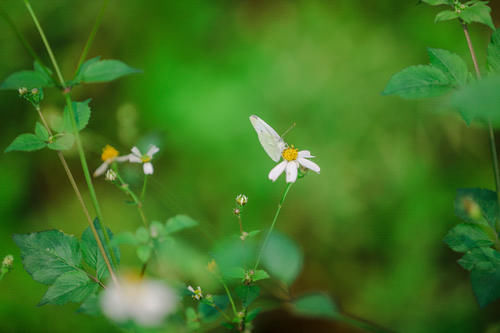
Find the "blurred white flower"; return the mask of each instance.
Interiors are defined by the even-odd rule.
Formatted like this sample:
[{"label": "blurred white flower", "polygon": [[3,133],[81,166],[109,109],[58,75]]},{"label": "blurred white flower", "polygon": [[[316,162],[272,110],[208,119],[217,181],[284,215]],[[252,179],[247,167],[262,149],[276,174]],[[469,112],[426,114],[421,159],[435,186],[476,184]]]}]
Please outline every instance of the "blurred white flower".
[{"label": "blurred white flower", "polygon": [[300,151],[292,146],[283,150],[282,153],[283,160],[271,170],[268,176],[270,180],[275,181],[286,169],[286,183],[293,183],[296,181],[298,173],[298,168],[303,167],[311,170],[317,173],[320,173],[320,167],[315,163],[309,160],[309,158],[313,158],[309,151],[305,150],[304,151]]},{"label": "blurred white flower", "polygon": [[159,150],[158,146],[152,145],[151,146],[146,154],[142,154],[137,147],[133,147],[131,151],[132,151],[132,154],[129,154],[129,161],[133,163],[142,163],[143,165],[144,174],[149,175],[149,174],[153,174],[153,167],[151,161],[153,157],[153,155],[157,153]]},{"label": "blurred white flower", "polygon": [[103,174],[107,171],[111,163],[115,161],[120,162],[124,162],[129,160],[129,155],[119,156],[119,152],[113,147],[110,145],[106,145],[103,149],[102,151],[101,158],[103,162],[95,171],[93,175],[95,177],[101,176]]},{"label": "blurred white flower", "polygon": [[144,326],[157,326],[161,324],[167,315],[175,311],[178,302],[178,298],[174,291],[160,281],[141,279],[127,278],[120,280],[120,284],[111,284],[102,294],[100,300],[101,307],[104,314],[111,319],[117,322],[123,322],[129,320],[133,320],[138,324]]},{"label": "blurred white flower", "polygon": [[235,199],[238,205],[243,206],[247,204],[248,202],[248,198],[247,196],[243,194],[238,194],[240,195],[237,195],[236,199]]},{"label": "blurred white flower", "polygon": [[192,286],[188,286],[187,288],[192,294],[193,299],[199,300],[203,297],[202,291],[199,285],[196,290]]}]

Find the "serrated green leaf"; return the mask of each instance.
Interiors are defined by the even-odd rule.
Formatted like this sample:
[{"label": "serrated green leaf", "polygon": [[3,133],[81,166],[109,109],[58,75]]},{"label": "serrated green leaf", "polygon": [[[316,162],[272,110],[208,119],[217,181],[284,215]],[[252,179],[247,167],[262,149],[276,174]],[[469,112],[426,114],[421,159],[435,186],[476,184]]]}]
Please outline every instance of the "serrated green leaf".
[{"label": "serrated green leaf", "polygon": [[475,224],[468,223],[464,223],[456,226],[445,236],[444,241],[451,249],[457,252],[466,252],[472,249],[479,247],[487,247],[493,245],[493,243],[488,235],[485,231],[482,226]]},{"label": "serrated green leaf", "polygon": [[43,141],[47,141],[49,138],[49,134],[47,130],[43,125],[38,122],[36,124],[35,130],[35,134],[39,139]]},{"label": "serrated green leaf", "polygon": [[429,48],[428,52],[431,64],[433,66],[439,69],[446,75],[449,80],[451,84],[458,86],[462,86],[466,84],[469,73],[467,66],[463,59],[459,56],[446,50]]},{"label": "serrated green leaf", "polygon": [[422,0],[422,2],[426,3],[432,6],[444,5],[448,5],[452,3],[450,0]]},{"label": "serrated green leaf", "polygon": [[198,222],[194,220],[188,216],[184,215],[178,215],[176,216],[171,218],[166,222],[165,229],[166,234],[170,234],[181,231],[181,230],[194,227],[198,225]]},{"label": "serrated green leaf", "polygon": [[120,61],[116,60],[103,60],[99,61],[94,61],[88,64],[83,68],[81,69],[81,73],[80,77],[82,82],[89,83],[106,82],[114,80],[119,78],[123,76],[141,72],[140,70],[131,67]]},{"label": "serrated green leaf", "polygon": [[5,152],[16,151],[26,151],[26,152],[39,150],[44,148],[48,145],[35,134],[27,133],[26,134],[22,134],[15,138],[13,142],[5,149]]},{"label": "serrated green leaf", "polygon": [[38,305],[41,306],[47,304],[63,305],[69,302],[80,302],[96,291],[99,285],[90,279],[85,272],[78,270],[67,272],[59,276],[49,288]]},{"label": "serrated green leaf", "polygon": [[237,287],[236,287],[235,291],[238,296],[242,302],[243,307],[248,307],[259,295],[260,291],[260,287],[259,287],[255,285],[241,285]]},{"label": "serrated green leaf", "polygon": [[480,214],[487,222],[490,226],[495,227],[498,212],[498,208],[496,192],[490,190],[477,188],[470,188],[468,189],[458,189],[454,205],[455,215],[464,221],[470,223],[477,223],[478,221],[471,217],[469,212],[467,210],[467,203],[472,200],[472,202],[478,205],[480,209]]},{"label": "serrated green leaf", "polygon": [[152,247],[149,245],[142,245],[137,248],[136,253],[141,262],[146,263],[150,259],[152,252]]},{"label": "serrated green leaf", "polygon": [[256,270],[254,273],[253,277],[252,275],[252,280],[256,282],[257,281],[270,278],[269,274],[264,270]]},{"label": "serrated green leaf", "polygon": [[491,8],[485,4],[487,2],[478,2],[465,8],[460,12],[459,16],[465,23],[469,24],[474,22],[484,24],[491,28],[492,30],[496,30],[492,20],[491,15]]},{"label": "serrated green leaf", "polygon": [[[89,106],[91,99],[88,99],[82,102],[72,102],[72,107],[74,114],[77,127],[79,131],[83,130],[87,125],[89,121],[91,114],[91,110]],[[63,129],[59,132],[63,131],[69,133],[73,133],[73,127],[71,119],[71,113],[67,105],[64,109],[63,120]]]},{"label": "serrated green leaf", "polygon": [[52,142],[48,143],[47,147],[53,150],[67,150],[71,149],[74,143],[74,138],[73,134],[69,133],[65,133],[61,135],[55,136],[54,137]]},{"label": "serrated green leaf", "polygon": [[55,84],[51,76],[52,75],[52,71],[48,68],[40,63],[36,60],[34,62],[34,71],[40,74],[49,84],[49,86],[54,86]]},{"label": "serrated green leaf", "polygon": [[417,65],[419,66],[411,66],[396,74],[391,78],[382,95],[397,95],[404,98],[411,99],[434,97],[442,95],[450,91],[453,86],[445,74],[438,68],[431,66]]},{"label": "serrated green leaf", "polygon": [[491,271],[497,269],[500,265],[500,253],[497,251],[489,247],[482,247],[480,248],[475,248],[465,254],[458,262],[464,269],[469,270],[474,270]]},{"label": "serrated green leaf", "polygon": [[295,312],[305,316],[313,317],[328,318],[333,319],[338,318],[340,314],[338,309],[334,302],[326,295],[318,293],[307,295],[294,301],[293,304]]},{"label": "serrated green leaf", "polygon": [[289,285],[294,281],[302,269],[303,259],[303,255],[301,251],[294,241],[284,235],[274,232],[269,238],[267,245],[263,248],[262,255],[262,262],[272,276],[277,278],[285,283]]},{"label": "serrated green leaf", "polygon": [[484,307],[490,303],[500,298],[500,267],[495,268],[497,269],[491,271],[473,270],[471,273],[471,282],[473,290],[480,307]]},{"label": "serrated green leaf", "polygon": [[488,54],[487,58],[490,69],[493,72],[500,74],[500,29],[496,29],[494,33],[492,34],[490,44],[489,42],[488,49]]},{"label": "serrated green leaf", "polygon": [[13,236],[15,242],[20,249],[24,267],[27,272],[32,276],[34,280],[44,284],[53,284],[58,277],[67,272],[78,270],[82,259],[79,246],[78,240],[74,237],[57,230],[46,231],[28,234],[17,234]]},{"label": "serrated green leaf", "polygon": [[456,19],[459,17],[457,12],[450,10],[444,10],[437,14],[435,18],[435,23]]},{"label": "serrated green leaf", "polygon": [[[101,280],[105,279],[109,276],[109,272],[107,266],[91,229],[88,226],[83,233],[81,239],[80,244],[84,261],[95,271],[98,279]],[[113,265],[111,258],[110,248],[107,246],[103,231],[98,219],[94,219],[94,226],[99,236],[101,243],[104,248],[111,265]],[[120,252],[118,246],[113,246],[112,248],[113,254],[119,265],[120,260]],[[113,239],[113,234],[108,227],[107,231],[111,242]]]},{"label": "serrated green leaf", "polygon": [[73,83],[76,84],[78,84],[82,82],[83,78],[82,79],[83,72],[85,72],[88,67],[89,66],[94,63],[99,62],[101,57],[99,56],[92,58],[84,62],[79,69]]},{"label": "serrated green leaf", "polygon": [[47,77],[37,71],[20,71],[10,75],[7,79],[4,80],[0,86],[0,89],[7,90],[11,89],[16,90],[20,88],[27,88],[27,89],[48,87],[52,85],[47,79]]},{"label": "serrated green leaf", "polygon": [[500,105],[500,94],[497,92],[500,91],[500,76],[490,76],[469,84],[466,86],[458,90],[452,95],[451,102],[452,106],[458,110],[468,125],[473,121],[478,121],[485,122],[489,120],[497,127],[500,126],[500,112],[498,112],[498,105]]}]

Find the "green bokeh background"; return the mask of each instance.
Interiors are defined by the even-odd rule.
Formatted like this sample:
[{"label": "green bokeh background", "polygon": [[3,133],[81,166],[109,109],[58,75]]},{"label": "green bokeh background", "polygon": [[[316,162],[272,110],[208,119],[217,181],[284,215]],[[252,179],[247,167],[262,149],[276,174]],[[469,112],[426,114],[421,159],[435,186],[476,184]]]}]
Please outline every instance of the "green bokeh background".
[{"label": "green bokeh background", "polygon": [[[239,230],[231,211],[235,194],[246,193],[250,199],[243,218],[248,231],[269,225],[284,186],[284,178],[272,184],[266,177],[273,165],[260,146],[247,117],[257,114],[282,133],[294,122],[298,125],[285,137],[289,143],[313,151],[322,175],[309,175],[292,188],[277,226],[298,243],[305,253],[304,270],[292,288],[293,295],[315,290],[327,291],[345,312],[401,332],[475,332],[493,330],[498,323],[499,302],[481,310],[476,304],[466,272],[455,261],[460,257],[445,246],[441,238],[457,221],[452,212],[456,187],[494,187],[485,129],[465,126],[461,118],[446,107],[446,98],[417,102],[379,95],[392,74],[410,65],[428,62],[425,47],[447,48],[470,61],[463,34],[458,23],[433,24],[437,9],[400,0],[274,1],[111,1],[89,56],[119,59],[145,72],[115,82],[75,88],[74,97],[80,100],[92,97],[93,116],[82,136],[91,168],[97,168],[101,148],[108,143],[125,152],[138,142],[160,144],[146,206],[147,216],[160,221],[183,212],[201,221],[200,229],[185,236],[189,243],[207,252],[217,241]],[[15,268],[0,284],[0,326],[4,332],[62,332],[115,331],[111,323],[75,313],[76,306],[35,306],[46,290],[24,271],[11,235],[54,228],[79,235],[87,225],[54,152],[46,150],[34,153],[0,154],[0,255],[15,254]],[[65,75],[71,74],[100,6],[99,1],[32,1]],[[37,114],[13,92],[0,92],[2,108],[0,146],[3,150],[16,135],[33,129]],[[95,182],[107,224],[116,232],[135,229],[140,222],[133,207],[125,205],[123,195],[101,178]],[[4,21],[0,21],[0,78],[31,66],[32,60]],[[8,0],[2,5],[44,60],[49,62],[35,29],[21,1]],[[472,26],[471,33],[482,64],[490,32],[486,26]],[[42,107],[49,118],[61,110],[64,102],[58,92],[50,90]],[[88,196],[75,150],[65,153],[84,193]],[[130,252],[122,264],[133,269],[140,264]],[[140,184],[138,167],[127,171],[132,184]],[[260,331],[273,331],[268,321],[262,321]],[[281,313],[273,313],[275,322],[285,323]],[[348,326],[335,326],[340,332],[349,330]]]}]

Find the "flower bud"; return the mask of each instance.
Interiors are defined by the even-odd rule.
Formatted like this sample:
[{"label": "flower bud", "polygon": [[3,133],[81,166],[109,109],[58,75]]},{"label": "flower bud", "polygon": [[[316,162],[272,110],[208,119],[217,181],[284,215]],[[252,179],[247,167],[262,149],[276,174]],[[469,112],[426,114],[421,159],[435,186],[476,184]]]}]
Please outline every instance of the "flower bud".
[{"label": "flower bud", "polygon": [[246,240],[246,239],[249,235],[249,233],[244,231],[243,231],[240,237],[240,238],[242,241]]},{"label": "flower bud", "polygon": [[239,208],[235,208],[234,210],[233,208],[233,214],[236,215],[240,215],[241,212]]},{"label": "flower bud", "polygon": [[115,181],[117,177],[117,175],[115,171],[111,169],[106,170],[105,179],[107,181]]},{"label": "flower bud", "polygon": [[28,92],[27,88],[23,87],[21,88],[19,88],[18,91],[19,95],[21,95],[21,96],[27,93]]},{"label": "flower bud", "polygon": [[243,194],[239,194],[236,198],[237,199],[235,199],[238,205],[243,206],[248,203],[248,198],[247,196]]},{"label": "flower bud", "polygon": [[32,94],[35,95],[39,93],[39,92],[38,88],[33,88],[31,91]]},{"label": "flower bud", "polygon": [[8,255],[6,256],[5,256],[2,262],[2,266],[6,268],[11,268],[13,264],[14,258],[12,255]]}]

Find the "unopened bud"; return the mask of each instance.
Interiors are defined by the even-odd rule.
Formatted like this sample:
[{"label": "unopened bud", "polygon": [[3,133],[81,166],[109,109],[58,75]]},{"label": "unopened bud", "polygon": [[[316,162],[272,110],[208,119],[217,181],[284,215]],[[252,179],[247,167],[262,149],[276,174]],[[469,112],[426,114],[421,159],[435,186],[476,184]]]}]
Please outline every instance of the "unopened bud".
[{"label": "unopened bud", "polygon": [[8,255],[6,256],[5,256],[2,262],[2,266],[6,268],[11,268],[13,264],[14,258],[12,255]]},{"label": "unopened bud", "polygon": [[243,194],[239,194],[236,198],[237,199],[235,199],[238,205],[243,206],[248,203],[248,198],[247,196]]},{"label": "unopened bud", "polygon": [[241,212],[239,208],[235,208],[234,210],[233,208],[233,214],[238,215],[240,215]]},{"label": "unopened bud", "polygon": [[35,95],[39,93],[39,92],[38,88],[33,88],[31,91],[32,94]]},{"label": "unopened bud", "polygon": [[117,175],[115,171],[111,169],[108,169],[106,172],[105,176],[105,180],[110,181],[115,181],[117,177]]},{"label": "unopened bud", "polygon": [[21,88],[19,88],[18,91],[19,95],[23,95],[27,93],[28,92],[27,88],[23,87]]},{"label": "unopened bud", "polygon": [[244,231],[243,231],[240,237],[240,238],[242,241],[246,240],[246,239],[249,235],[249,233]]}]

